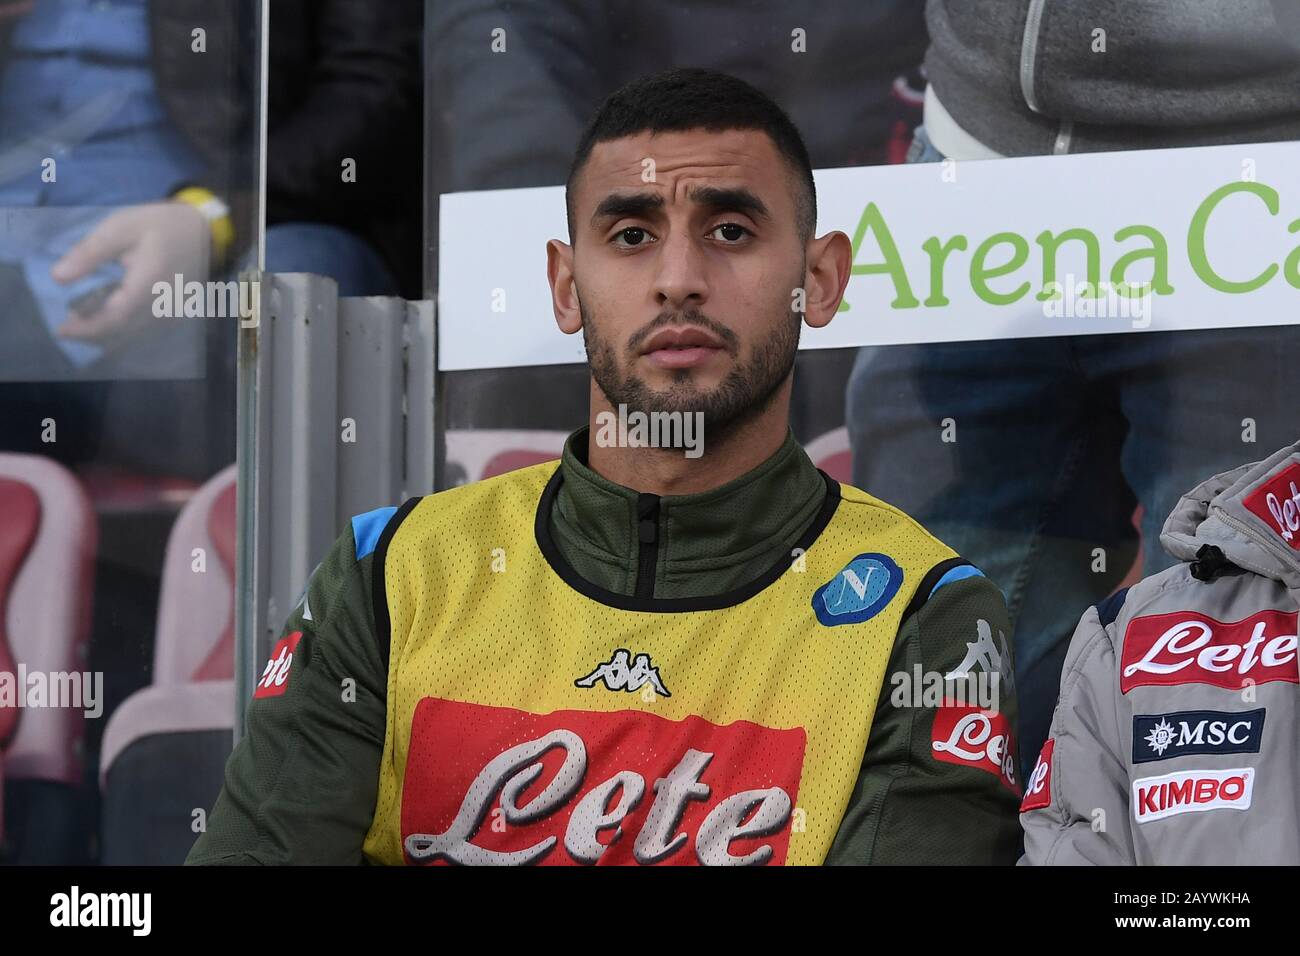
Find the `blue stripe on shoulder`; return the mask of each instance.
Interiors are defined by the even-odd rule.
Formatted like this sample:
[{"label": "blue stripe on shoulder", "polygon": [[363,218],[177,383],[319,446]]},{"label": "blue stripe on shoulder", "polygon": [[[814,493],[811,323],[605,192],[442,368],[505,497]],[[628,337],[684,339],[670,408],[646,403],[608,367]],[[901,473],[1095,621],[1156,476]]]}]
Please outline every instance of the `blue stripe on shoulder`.
[{"label": "blue stripe on shoulder", "polygon": [[983,572],[973,565],[966,564],[952,568],[945,573],[934,586],[927,597],[927,599],[945,585],[957,581],[975,577],[984,577]]},{"label": "blue stripe on shoulder", "polygon": [[1100,622],[1103,627],[1112,623],[1117,619],[1125,601],[1129,588],[1125,587],[1095,605]]},{"label": "blue stripe on shoulder", "polygon": [[389,505],[352,517],[351,522],[355,540],[356,560],[360,560],[375,550],[379,539],[386,525],[398,508]]}]

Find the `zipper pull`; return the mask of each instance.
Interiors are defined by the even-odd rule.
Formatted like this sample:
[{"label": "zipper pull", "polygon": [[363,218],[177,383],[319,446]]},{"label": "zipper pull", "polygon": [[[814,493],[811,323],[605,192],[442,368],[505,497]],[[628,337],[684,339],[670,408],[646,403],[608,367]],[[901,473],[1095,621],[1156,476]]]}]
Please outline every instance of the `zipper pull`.
[{"label": "zipper pull", "polygon": [[652,544],[656,542],[657,532],[658,496],[650,493],[641,493],[638,498],[637,510],[638,514],[638,539],[641,544]]},{"label": "zipper pull", "polygon": [[639,598],[652,598],[654,594],[658,545],[657,529],[659,512],[659,496],[652,493],[640,493],[637,500],[638,534],[638,564],[634,595]]}]

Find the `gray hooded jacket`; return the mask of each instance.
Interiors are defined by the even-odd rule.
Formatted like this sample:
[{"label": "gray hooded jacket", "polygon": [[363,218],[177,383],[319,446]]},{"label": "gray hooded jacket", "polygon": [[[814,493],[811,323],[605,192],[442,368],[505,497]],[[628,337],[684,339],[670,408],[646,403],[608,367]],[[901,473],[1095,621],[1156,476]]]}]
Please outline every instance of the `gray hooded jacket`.
[{"label": "gray hooded jacket", "polygon": [[981,143],[1003,155],[1014,156],[1275,141],[1300,138],[1300,0],[929,0],[926,12],[931,44],[925,60],[928,77],[940,101],[960,126]]},{"label": "gray hooded jacket", "polygon": [[1184,496],[1162,529],[1161,544],[1183,563],[1146,579],[1084,613],[1068,652],[1049,738],[1026,785],[1021,820],[1025,835],[1025,864],[1300,864],[1300,735],[1298,731],[1297,609],[1300,604],[1300,446],[1297,442],[1266,459],[1211,478]]}]

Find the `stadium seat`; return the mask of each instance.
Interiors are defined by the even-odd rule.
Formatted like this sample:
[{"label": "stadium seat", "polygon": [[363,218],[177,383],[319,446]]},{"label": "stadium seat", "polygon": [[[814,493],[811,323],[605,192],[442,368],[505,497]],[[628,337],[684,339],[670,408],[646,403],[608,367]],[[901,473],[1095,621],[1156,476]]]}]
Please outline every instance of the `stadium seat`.
[{"label": "stadium seat", "polygon": [[848,484],[852,484],[852,461],[847,429],[840,427],[824,434],[805,444],[805,451],[816,466],[824,471],[837,481]]},{"label": "stadium seat", "polygon": [[448,475],[453,484],[470,483],[531,465],[560,458],[568,432],[555,430],[450,429],[446,433],[446,455]]},{"label": "stadium seat", "polygon": [[221,788],[223,767],[230,752],[235,713],[234,656],[235,466],[230,466],[205,483],[180,513],[169,537],[163,568],[152,684],[127,698],[111,717],[103,738],[99,781],[102,793],[103,863],[119,865],[169,865],[182,863],[198,832],[197,827]]},{"label": "stadium seat", "polygon": [[0,453],[0,668],[16,697],[37,685],[30,678],[35,675],[48,692],[43,706],[0,706],[0,778],[3,782],[6,844],[3,860],[14,863],[74,863],[80,858],[84,825],[80,805],[84,752],[85,712],[83,693],[96,690],[83,679],[91,617],[97,525],[89,500],[76,478],[60,464],[38,456]]}]

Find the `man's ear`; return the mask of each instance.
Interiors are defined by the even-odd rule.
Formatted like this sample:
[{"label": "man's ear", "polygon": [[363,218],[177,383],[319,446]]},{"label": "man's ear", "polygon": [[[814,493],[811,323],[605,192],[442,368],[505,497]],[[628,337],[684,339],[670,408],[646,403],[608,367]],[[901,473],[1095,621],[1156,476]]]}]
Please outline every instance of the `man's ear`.
[{"label": "man's ear", "polygon": [[552,239],[547,242],[547,272],[550,285],[555,319],[560,330],[566,334],[578,333],[582,326],[581,310],[573,270],[573,248],[560,240]]},{"label": "man's ear", "polygon": [[809,247],[805,280],[805,321],[810,327],[821,328],[828,324],[835,315],[843,298],[851,274],[852,258],[852,242],[843,231],[834,231],[822,237],[811,241]]}]

